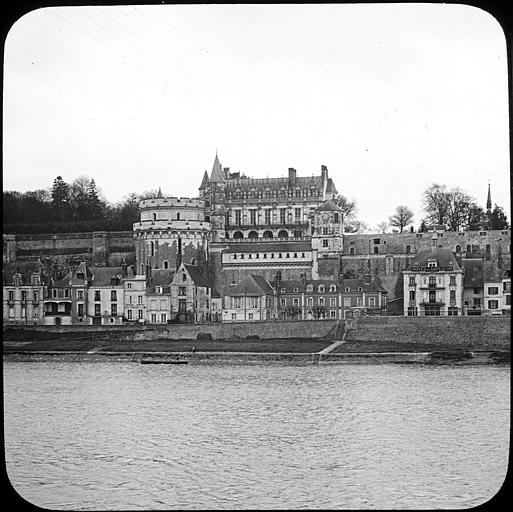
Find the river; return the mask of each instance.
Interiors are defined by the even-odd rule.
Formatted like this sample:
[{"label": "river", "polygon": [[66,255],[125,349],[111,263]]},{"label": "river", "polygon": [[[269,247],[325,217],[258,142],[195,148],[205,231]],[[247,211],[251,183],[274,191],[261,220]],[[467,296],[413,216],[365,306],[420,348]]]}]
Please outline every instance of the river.
[{"label": "river", "polygon": [[147,365],[119,362],[81,363],[4,361],[4,418],[6,470],[13,488],[26,500],[38,506],[58,510],[119,510],[288,508],[299,509],[466,508],[486,502],[500,489],[508,467],[510,407],[510,369],[503,366],[337,365],[204,363],[193,365]]}]

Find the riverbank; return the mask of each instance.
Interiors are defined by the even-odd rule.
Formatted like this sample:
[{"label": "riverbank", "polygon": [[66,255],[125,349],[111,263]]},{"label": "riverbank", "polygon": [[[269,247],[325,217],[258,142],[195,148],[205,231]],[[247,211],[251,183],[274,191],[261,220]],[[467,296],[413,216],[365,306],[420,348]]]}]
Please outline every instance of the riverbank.
[{"label": "riverbank", "polygon": [[387,363],[410,364],[510,364],[510,351],[470,351],[466,346],[448,347],[438,344],[421,344],[417,343],[403,344],[381,344],[374,342],[348,342],[341,345],[331,352],[320,357],[313,356],[328,346],[330,342],[306,339],[276,340],[208,341],[197,340],[129,342],[112,341],[108,343],[96,344],[92,342],[86,342],[54,340],[22,341],[4,341],[3,348],[4,361],[117,362],[139,362],[144,358],[169,360],[178,357],[188,359],[190,364],[223,362],[232,364],[265,363],[274,362],[284,364],[334,364],[383,364]]}]

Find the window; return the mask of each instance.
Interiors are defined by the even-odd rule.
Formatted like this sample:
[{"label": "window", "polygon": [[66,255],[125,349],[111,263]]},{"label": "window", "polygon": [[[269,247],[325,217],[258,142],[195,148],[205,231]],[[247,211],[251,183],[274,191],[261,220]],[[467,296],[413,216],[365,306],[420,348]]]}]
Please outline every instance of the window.
[{"label": "window", "polygon": [[456,286],[456,276],[454,275],[450,275],[450,281],[449,285],[452,286]]},{"label": "window", "polygon": [[127,289],[132,289],[132,283],[127,283]]},{"label": "window", "polygon": [[435,260],[428,260],[427,265],[428,268],[436,268],[437,266],[437,261]]},{"label": "window", "polygon": [[505,305],[511,305],[511,295],[506,295],[505,298]]},{"label": "window", "polygon": [[253,320],[253,313],[248,313],[248,320]]},{"label": "window", "polygon": [[132,318],[132,311],[130,308],[127,312],[127,318],[128,320],[132,320],[133,316]]},{"label": "window", "polygon": [[506,293],[511,293],[511,281],[507,281],[503,282],[503,292]]},{"label": "window", "polygon": [[451,316],[458,316],[458,308],[456,307],[448,307],[448,315]]},{"label": "window", "polygon": [[37,291],[33,291],[33,302],[36,303],[38,302],[39,296]]},{"label": "window", "polygon": [[369,297],[369,306],[370,306],[374,307],[375,305],[375,297]]},{"label": "window", "polygon": [[77,300],[83,300],[84,298],[84,290],[77,290]]},{"label": "window", "polygon": [[281,224],[285,224],[286,222],[286,209],[282,208],[280,210],[280,222]]},{"label": "window", "polygon": [[324,285],[319,285],[318,287],[318,291],[319,293],[323,293],[325,292],[325,288]]},{"label": "window", "polygon": [[498,309],[498,301],[496,300],[489,300],[488,303],[488,307],[491,311],[492,310]]},{"label": "window", "polygon": [[336,307],[336,299],[334,298],[330,298],[330,307]]},{"label": "window", "polygon": [[416,292],[414,290],[410,290],[409,295],[409,300],[411,301],[415,301],[416,296]]},{"label": "window", "polygon": [[312,307],[313,305],[313,297],[312,299],[311,297],[307,299],[307,305],[308,307]]},{"label": "window", "polygon": [[322,235],[329,235],[329,228],[327,227],[323,227],[322,230]]},{"label": "window", "polygon": [[411,247],[412,246],[408,245],[406,247],[406,254],[410,254],[411,252]]},{"label": "window", "polygon": [[336,311],[332,310],[330,312],[330,318],[336,318]]},{"label": "window", "polygon": [[373,253],[377,255],[379,252],[379,250],[377,246],[375,248],[374,246]]},{"label": "window", "polygon": [[323,248],[328,248],[329,246],[329,240],[323,240],[322,243]]},{"label": "window", "polygon": [[280,301],[280,305],[283,307],[287,306],[286,305],[286,300],[285,298],[281,298]]},{"label": "window", "polygon": [[13,290],[9,290],[8,295],[8,300],[9,302],[13,302],[14,300],[14,292]]},{"label": "window", "polygon": [[357,306],[362,306],[362,299],[361,297],[357,297]]},{"label": "window", "polygon": [[117,300],[117,291],[115,290],[111,290],[111,302],[116,302]]},{"label": "window", "polygon": [[117,316],[117,304],[111,304],[111,316]]},{"label": "window", "polygon": [[498,293],[498,287],[488,287],[488,294],[491,295],[497,295]]},{"label": "window", "polygon": [[231,316],[232,320],[236,320],[236,313],[232,313]]},{"label": "window", "polygon": [[348,287],[346,287],[345,290],[345,292],[349,293],[350,292],[350,288]]},{"label": "window", "polygon": [[94,309],[94,316],[101,316],[101,305],[99,304],[95,304]]},{"label": "window", "polygon": [[417,316],[418,314],[418,312],[417,307],[408,307],[407,311],[407,315],[410,316]]},{"label": "window", "polygon": [[138,312],[138,320],[142,320],[143,318],[143,313],[144,313],[142,309],[139,309]]},{"label": "window", "polygon": [[308,292],[312,292],[313,290],[313,286],[312,284],[308,284],[306,288],[307,293]]},{"label": "window", "polygon": [[178,296],[186,296],[186,287],[184,286],[179,286],[178,292]]},{"label": "window", "polygon": [[431,287],[436,287],[436,277],[434,276],[429,276],[429,281],[428,286]]},{"label": "window", "polygon": [[350,247],[349,253],[350,255],[354,255],[355,253],[355,249],[354,247]]},{"label": "window", "polygon": [[241,224],[241,212],[240,210],[236,210],[235,213],[235,225],[240,226]]},{"label": "window", "polygon": [[79,305],[78,303],[78,312],[77,310],[78,316],[83,316],[84,314],[84,304],[80,303]]},{"label": "window", "polygon": [[351,304],[351,299],[349,297],[345,297],[344,300],[344,306],[349,307]]},{"label": "window", "polygon": [[143,297],[144,296],[140,295],[138,297],[138,304],[142,304],[143,302]]},{"label": "window", "polygon": [[57,298],[57,291],[56,289],[52,289],[52,298]]},{"label": "window", "polygon": [[188,274],[184,273],[182,275],[182,280],[184,283],[187,279],[187,275]]},{"label": "window", "polygon": [[324,297],[320,297],[318,300],[318,305],[320,306],[324,306],[325,304],[325,299]]},{"label": "window", "polygon": [[152,313],[151,316],[151,323],[156,323],[156,321],[157,315],[154,313]]},{"label": "window", "polygon": [[164,268],[164,269],[168,269],[169,268],[169,264],[167,260],[164,260],[163,264]]},{"label": "window", "polygon": [[481,307],[481,298],[474,298],[473,301],[474,305],[477,307]]},{"label": "window", "polygon": [[180,299],[179,302],[179,311],[181,312],[185,312],[186,310],[186,300],[184,299]]},{"label": "window", "polygon": [[480,293],[480,288],[474,288],[473,291],[474,295],[479,295]]},{"label": "window", "polygon": [[451,303],[455,303],[456,301],[456,291],[454,290],[450,290],[450,301]]},{"label": "window", "polygon": [[298,307],[299,307],[299,298],[293,298],[293,306]]},{"label": "window", "polygon": [[27,298],[27,293],[26,291],[22,291],[21,294],[21,300],[23,303],[26,302]]},{"label": "window", "polygon": [[416,284],[416,280],[415,276],[410,276],[409,279],[409,286],[415,286]]}]

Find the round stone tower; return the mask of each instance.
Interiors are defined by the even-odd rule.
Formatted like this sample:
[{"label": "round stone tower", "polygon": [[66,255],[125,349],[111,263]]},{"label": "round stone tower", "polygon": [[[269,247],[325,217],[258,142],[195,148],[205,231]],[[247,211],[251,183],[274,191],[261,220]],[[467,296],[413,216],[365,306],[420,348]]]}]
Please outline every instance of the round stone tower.
[{"label": "round stone tower", "polygon": [[193,259],[199,265],[205,267],[208,261],[208,251],[212,228],[211,223],[205,220],[205,200],[180,197],[157,197],[151,199],[147,199],[140,202],[140,221],[134,224],[134,232],[136,255],[137,273],[144,274],[150,269],[176,269],[181,262],[190,263]]}]

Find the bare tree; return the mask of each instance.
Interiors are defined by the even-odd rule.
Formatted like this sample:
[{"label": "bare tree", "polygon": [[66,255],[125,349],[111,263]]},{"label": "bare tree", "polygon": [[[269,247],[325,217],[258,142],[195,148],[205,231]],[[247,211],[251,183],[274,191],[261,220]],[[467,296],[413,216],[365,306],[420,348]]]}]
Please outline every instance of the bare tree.
[{"label": "bare tree", "polygon": [[379,232],[383,234],[386,234],[389,227],[389,223],[386,221],[382,221],[384,222],[380,222],[377,226]]},{"label": "bare tree", "polygon": [[427,214],[427,220],[432,223],[446,225],[448,220],[449,203],[450,201],[445,185],[433,184],[424,191],[424,208]]},{"label": "bare tree", "polygon": [[447,223],[450,230],[457,231],[461,228],[466,227],[469,215],[469,210],[475,206],[475,200],[469,195],[457,187],[449,191],[448,196]]},{"label": "bare tree", "polygon": [[390,224],[395,227],[399,228],[400,233],[402,233],[404,228],[409,224],[410,224],[412,220],[414,215],[410,208],[406,206],[401,205],[401,206],[396,207],[395,213],[389,217]]},{"label": "bare tree", "polygon": [[344,219],[349,220],[353,220],[357,210],[356,202],[354,200],[352,201],[340,194],[338,194],[334,201],[341,209],[343,213]]}]

